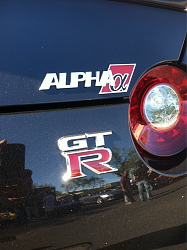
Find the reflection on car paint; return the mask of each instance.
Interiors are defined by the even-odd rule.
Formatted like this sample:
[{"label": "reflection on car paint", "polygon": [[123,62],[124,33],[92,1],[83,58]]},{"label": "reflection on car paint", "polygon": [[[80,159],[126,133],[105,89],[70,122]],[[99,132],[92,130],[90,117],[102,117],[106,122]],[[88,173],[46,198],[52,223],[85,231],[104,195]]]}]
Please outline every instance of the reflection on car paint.
[{"label": "reflection on car paint", "polygon": [[[164,137],[160,137],[161,132],[149,134],[149,139],[141,128],[146,120],[155,127],[163,116],[167,119],[173,116],[173,105],[176,101],[168,101],[167,94],[172,97],[171,91],[163,91],[165,108],[156,109],[162,95],[154,94],[160,91],[156,86],[159,80],[160,84],[172,85],[184,100],[186,96],[186,44],[186,21],[185,0],[180,4],[161,1],[109,1],[59,0],[18,1],[1,1],[0,15],[2,24],[0,30],[1,37],[0,46],[1,63],[0,68],[1,87],[0,96],[1,105],[0,128],[1,133],[0,144],[0,250],[78,250],[91,250],[178,249],[186,246],[186,176],[182,176],[186,171],[186,151],[182,145],[180,154],[159,157],[140,150],[130,133],[135,129],[135,137],[151,143],[156,141],[154,150],[149,152],[162,152],[163,139],[167,141],[176,154],[179,147],[172,140],[173,136],[185,131],[186,119],[185,99],[178,114],[182,113],[183,118],[176,125],[176,131],[165,131]],[[144,199],[140,201],[140,176],[136,173],[138,162],[146,164],[146,186],[141,186]],[[126,186],[120,187],[120,181],[126,171],[130,190],[132,190],[132,203]],[[132,106],[131,98],[135,84],[140,82]],[[133,117],[133,129],[130,128],[129,115]],[[183,74],[176,74],[176,68],[180,68]],[[183,135],[178,142],[186,143]],[[150,189],[152,199],[145,194]],[[144,107],[138,115],[138,107]],[[154,71],[155,67],[160,67],[159,72]],[[154,92],[151,87],[152,83],[156,87]],[[141,114],[146,115],[140,122]],[[175,179],[168,175],[177,175]],[[169,126],[177,122],[178,118]]]}]

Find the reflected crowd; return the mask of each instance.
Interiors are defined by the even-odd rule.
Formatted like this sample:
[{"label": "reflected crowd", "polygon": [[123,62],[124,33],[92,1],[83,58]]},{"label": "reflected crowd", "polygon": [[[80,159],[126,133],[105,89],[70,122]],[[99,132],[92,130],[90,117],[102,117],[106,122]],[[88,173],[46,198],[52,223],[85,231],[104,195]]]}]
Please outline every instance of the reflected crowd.
[{"label": "reflected crowd", "polygon": [[[43,220],[54,218],[67,212],[78,211],[83,206],[89,204],[99,204],[114,200],[124,200],[125,205],[129,205],[137,201],[142,202],[146,200],[150,202],[153,197],[151,190],[153,189],[161,183],[171,180],[171,178],[161,176],[147,168],[141,161],[137,161],[133,174],[129,175],[129,171],[124,169],[123,174],[117,182],[104,185],[104,180],[100,177],[92,177],[89,179],[76,179],[68,183],[66,195],[60,194],[53,186],[38,187],[34,187],[32,177],[32,171],[28,169],[25,169],[25,146],[22,144],[7,144],[6,139],[0,142],[1,155],[0,160],[0,188],[1,192],[0,197],[0,225],[5,221],[10,221],[17,225],[36,222],[37,223]],[[80,187],[89,186],[92,181],[93,185],[92,188],[80,190]],[[68,192],[68,187],[72,189],[72,185],[76,186],[75,190],[72,192]],[[135,199],[135,195],[139,195],[139,199]],[[100,187],[96,188],[96,182]]]}]

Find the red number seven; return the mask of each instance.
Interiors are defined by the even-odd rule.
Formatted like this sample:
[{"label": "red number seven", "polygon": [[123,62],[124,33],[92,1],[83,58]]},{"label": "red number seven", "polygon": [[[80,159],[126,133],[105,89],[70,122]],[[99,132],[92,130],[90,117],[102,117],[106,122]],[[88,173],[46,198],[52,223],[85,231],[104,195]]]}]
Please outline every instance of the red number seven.
[{"label": "red number seven", "polygon": [[107,173],[119,170],[115,168],[114,168],[107,164],[111,159],[112,157],[112,153],[110,149],[106,148],[97,148],[99,149],[94,149],[90,150],[82,151],[71,153],[62,153],[62,154],[66,159],[67,171],[70,179],[71,178],[76,178],[83,177],[87,176],[82,172],[82,165],[97,174]]}]

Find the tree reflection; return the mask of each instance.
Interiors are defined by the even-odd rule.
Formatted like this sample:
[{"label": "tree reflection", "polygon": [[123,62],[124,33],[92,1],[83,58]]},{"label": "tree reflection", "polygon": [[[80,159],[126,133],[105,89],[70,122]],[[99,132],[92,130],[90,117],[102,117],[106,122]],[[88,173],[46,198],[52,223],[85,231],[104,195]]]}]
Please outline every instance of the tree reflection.
[{"label": "tree reflection", "polygon": [[127,148],[119,148],[118,146],[114,146],[112,150],[112,158],[111,165],[119,169],[118,170],[118,171],[113,173],[120,177],[121,176],[122,176],[124,171],[129,171],[129,172],[132,177],[133,173],[133,172],[136,166],[137,161],[139,161],[139,158],[134,148],[133,147]]},{"label": "tree reflection", "polygon": [[82,187],[83,189],[87,187],[87,188],[91,188],[93,189],[97,186],[99,185],[101,187],[105,182],[103,178],[103,177],[92,176],[88,178],[72,179],[68,180],[66,184],[61,184],[61,188],[64,188],[66,192],[70,192],[72,189],[72,192],[75,192],[77,189]]}]

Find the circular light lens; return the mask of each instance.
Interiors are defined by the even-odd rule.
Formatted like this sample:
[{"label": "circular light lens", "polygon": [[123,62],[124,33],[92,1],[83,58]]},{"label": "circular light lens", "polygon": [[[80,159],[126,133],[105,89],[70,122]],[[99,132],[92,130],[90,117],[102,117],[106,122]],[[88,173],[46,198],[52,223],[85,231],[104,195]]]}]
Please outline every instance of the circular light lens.
[{"label": "circular light lens", "polygon": [[161,129],[167,129],[169,128],[176,123],[179,113],[180,109],[180,105],[178,96],[176,92],[175,92],[173,88],[167,85],[159,85],[154,87],[149,90],[145,97],[143,108],[145,116],[147,120],[153,127]]},{"label": "circular light lens", "polygon": [[158,156],[169,156],[177,154],[186,148],[187,136],[187,77],[186,72],[179,68],[172,65],[160,65],[145,73],[140,79],[133,90],[130,100],[129,115],[129,123],[132,136],[141,148],[151,154]]}]

